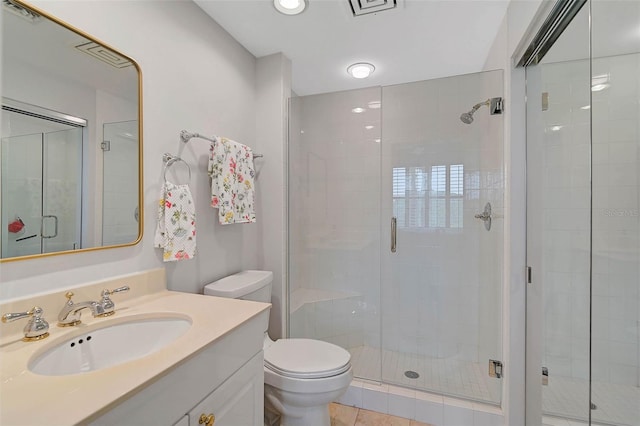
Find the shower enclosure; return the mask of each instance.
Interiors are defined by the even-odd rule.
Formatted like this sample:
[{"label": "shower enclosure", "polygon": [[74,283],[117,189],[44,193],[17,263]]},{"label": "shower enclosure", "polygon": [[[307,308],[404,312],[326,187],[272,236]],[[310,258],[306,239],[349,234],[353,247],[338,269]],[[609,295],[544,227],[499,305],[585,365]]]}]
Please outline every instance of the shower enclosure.
[{"label": "shower enclosure", "polygon": [[532,278],[527,290],[527,424],[563,424],[640,425],[640,219],[640,40],[627,37],[640,27],[640,2],[571,2],[579,11],[547,53],[526,67],[527,93],[527,258]]},{"label": "shower enclosure", "polygon": [[[398,85],[292,98],[290,110],[289,139],[289,336],[327,340],[351,351],[355,377],[499,405],[501,401],[500,361],[502,352],[503,201],[504,195],[502,94],[503,78],[501,70]],[[499,374],[489,378],[489,369]],[[465,111],[472,119],[460,117]]]}]

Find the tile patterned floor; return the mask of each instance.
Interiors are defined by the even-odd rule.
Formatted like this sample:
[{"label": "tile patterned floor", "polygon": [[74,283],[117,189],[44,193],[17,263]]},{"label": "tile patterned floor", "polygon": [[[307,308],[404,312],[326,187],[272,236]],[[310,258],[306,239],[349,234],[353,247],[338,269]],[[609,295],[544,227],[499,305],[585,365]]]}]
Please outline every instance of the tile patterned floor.
[{"label": "tile patterned floor", "polygon": [[358,408],[332,403],[330,407],[331,426],[433,426],[431,425],[404,418],[392,416]]}]

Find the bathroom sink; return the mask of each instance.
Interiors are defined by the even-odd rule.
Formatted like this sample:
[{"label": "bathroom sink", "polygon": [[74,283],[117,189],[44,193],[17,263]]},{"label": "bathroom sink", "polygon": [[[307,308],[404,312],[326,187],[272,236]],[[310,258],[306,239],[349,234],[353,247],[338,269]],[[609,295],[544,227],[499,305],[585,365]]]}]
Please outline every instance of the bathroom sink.
[{"label": "bathroom sink", "polygon": [[98,323],[90,326],[80,334],[76,334],[75,337],[54,343],[33,355],[29,363],[29,370],[35,374],[51,376],[58,376],[84,373],[98,370],[124,363],[149,355],[161,349],[185,333],[191,326],[191,321],[183,317],[145,317],[133,317],[123,322],[122,318],[106,323]]}]

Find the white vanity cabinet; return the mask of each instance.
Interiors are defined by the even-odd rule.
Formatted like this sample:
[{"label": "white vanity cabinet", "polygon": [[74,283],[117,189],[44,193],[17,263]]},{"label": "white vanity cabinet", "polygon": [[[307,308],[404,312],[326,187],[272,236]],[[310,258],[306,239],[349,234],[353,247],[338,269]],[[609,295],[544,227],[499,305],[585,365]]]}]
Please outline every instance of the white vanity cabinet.
[{"label": "white vanity cabinet", "polygon": [[263,421],[263,356],[259,353],[189,412],[187,416],[177,424],[192,426],[204,425],[229,426],[260,425]]},{"label": "white vanity cabinet", "polygon": [[200,426],[200,416],[214,414],[216,426],[263,426],[263,392],[264,380],[262,347],[264,331],[267,327],[268,309],[257,316],[243,323],[219,339],[210,344],[179,365],[147,384],[115,406],[105,410],[95,418],[89,420],[89,424],[98,425],[159,425]]}]

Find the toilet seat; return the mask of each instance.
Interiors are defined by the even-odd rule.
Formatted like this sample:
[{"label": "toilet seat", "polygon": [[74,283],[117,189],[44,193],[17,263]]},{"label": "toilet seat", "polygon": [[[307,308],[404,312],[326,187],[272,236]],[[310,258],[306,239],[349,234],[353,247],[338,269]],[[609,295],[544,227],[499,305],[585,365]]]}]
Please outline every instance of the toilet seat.
[{"label": "toilet seat", "polygon": [[266,368],[281,376],[300,379],[313,379],[326,378],[342,374],[350,369],[350,353],[339,346],[323,341],[308,339],[280,339],[264,350],[264,364]]}]

